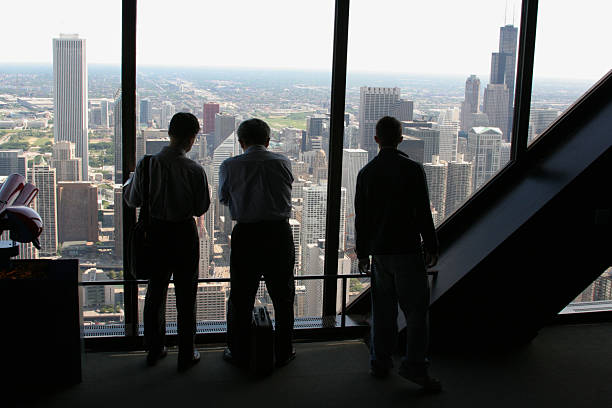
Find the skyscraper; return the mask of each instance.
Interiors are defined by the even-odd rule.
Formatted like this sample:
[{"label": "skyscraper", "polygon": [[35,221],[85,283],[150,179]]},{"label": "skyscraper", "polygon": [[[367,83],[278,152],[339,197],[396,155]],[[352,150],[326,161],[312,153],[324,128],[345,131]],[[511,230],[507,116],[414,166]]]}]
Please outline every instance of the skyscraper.
[{"label": "skyscraper", "polygon": [[202,133],[207,134],[212,134],[215,130],[215,116],[219,111],[219,104],[210,102],[208,103],[204,103],[203,108],[203,118]]},{"label": "skyscraper", "polygon": [[472,192],[472,163],[464,161],[464,156],[460,152],[457,156],[457,160],[448,163],[447,189],[446,188],[445,218],[450,215],[465,202]]},{"label": "skyscraper", "polygon": [[360,148],[368,151],[368,161],[376,156],[378,152],[378,147],[374,139],[376,122],[382,117],[392,115],[397,108],[400,97],[400,88],[368,87],[360,87],[360,94],[359,119],[360,138]]},{"label": "skyscraper", "polygon": [[413,119],[414,102],[409,100],[400,99],[393,108],[391,114],[396,118],[401,121],[412,121]]},{"label": "skyscraper", "polygon": [[467,132],[472,126],[471,121],[471,113],[478,113],[480,102],[480,79],[475,75],[471,75],[467,79],[465,85],[465,95],[464,100],[461,106],[461,119],[460,130]]},{"label": "skyscraper", "polygon": [[301,233],[301,226],[300,222],[295,219],[291,218],[289,221],[290,226],[294,243],[295,253],[294,275],[297,275],[301,269],[301,245],[300,241]]},{"label": "skyscraper", "polygon": [[104,99],[100,101],[101,121],[101,126],[104,128],[109,128],[110,122],[110,101],[105,99]]},{"label": "skyscraper", "polygon": [[455,160],[456,156],[458,139],[459,123],[454,121],[444,120],[437,125],[439,132],[439,159],[448,162]]},{"label": "skyscraper", "polygon": [[168,129],[170,121],[174,115],[176,111],[175,107],[172,103],[168,101],[164,101],[162,104],[160,114],[160,129]]},{"label": "skyscraper", "polygon": [[414,137],[423,141],[423,162],[431,162],[433,155],[440,155],[440,130],[432,128],[424,127],[408,127],[403,130],[406,135]]},{"label": "skyscraper", "polygon": [[437,210],[438,214],[438,223],[442,221],[445,213],[445,208],[447,188],[447,180],[448,170],[447,163],[440,160],[439,156],[433,154],[431,163],[425,163],[423,166],[426,176],[428,187],[431,206]]},{"label": "skyscraper", "polygon": [[240,153],[240,146],[235,132],[232,131],[215,149],[213,155],[213,164],[212,185],[217,192],[218,190],[218,182],[219,168],[222,162],[227,159],[236,155]]},{"label": "skyscraper", "polygon": [[149,126],[148,125],[152,120],[152,105],[150,100],[148,99],[142,99],[140,102],[140,115],[139,122],[145,126]]},{"label": "skyscraper", "polygon": [[[506,111],[505,127],[500,127],[506,140],[509,141],[512,127],[514,94],[516,58],[517,48],[518,29],[512,25],[506,25],[500,28],[499,51],[492,53],[491,64],[491,68],[489,84],[505,84],[508,92],[507,96]],[[498,123],[491,121],[491,117],[489,114],[490,126],[494,126],[499,127]]]},{"label": "skyscraper", "polygon": [[398,145],[398,149],[408,155],[410,159],[422,164],[424,161],[424,140],[417,137],[411,136],[403,136],[403,141]]},{"label": "skyscraper", "polygon": [[83,241],[96,242],[98,239],[98,219],[97,196],[97,187],[89,182],[57,182],[57,199],[58,241],[61,243],[69,241]]},{"label": "skyscraper", "polygon": [[0,150],[0,176],[6,176],[10,175],[14,173],[20,174],[25,177],[27,177],[27,171],[26,158],[22,150],[16,149],[9,149],[7,150]]},{"label": "skyscraper", "polygon": [[75,143],[76,156],[82,158],[82,180],[88,180],[88,120],[87,116],[88,96],[88,85],[86,57],[86,40],[79,38],[77,34],[60,34],[60,38],[53,39],[53,60],[54,90],[53,94],[54,106],[54,138],[55,142],[67,140]]},{"label": "skyscraper", "polygon": [[352,243],[354,240],[354,203],[356,182],[358,172],[368,163],[368,151],[361,149],[343,149],[343,161],[342,182],[341,186],[347,190],[346,219],[347,241]]},{"label": "skyscraper", "polygon": [[499,128],[491,127],[472,127],[468,133],[468,160],[472,161],[473,170],[472,183],[474,191],[488,181],[491,177],[495,175],[500,168],[500,163],[502,132]]},{"label": "skyscraper", "polygon": [[68,141],[59,141],[53,145],[52,159],[50,161],[50,166],[56,169],[56,174],[57,182],[70,181],[82,181],[82,162],[81,158],[75,156],[75,144]]},{"label": "skyscraper", "polygon": [[216,113],[215,115],[214,136],[215,134],[213,149],[215,149],[224,141],[236,130],[236,117],[232,115]]},{"label": "skyscraper", "polygon": [[35,209],[40,215],[43,222],[43,230],[40,236],[40,256],[45,257],[56,256],[58,247],[57,220],[56,170],[45,164],[41,165],[34,165],[31,173],[30,182],[34,184],[39,190],[38,194],[35,200]]},{"label": "skyscraper", "polygon": [[504,138],[509,142],[510,129],[508,119],[508,112],[509,90],[506,84],[493,84],[489,83],[484,91],[483,110],[487,115],[489,126],[499,128],[502,132]]}]

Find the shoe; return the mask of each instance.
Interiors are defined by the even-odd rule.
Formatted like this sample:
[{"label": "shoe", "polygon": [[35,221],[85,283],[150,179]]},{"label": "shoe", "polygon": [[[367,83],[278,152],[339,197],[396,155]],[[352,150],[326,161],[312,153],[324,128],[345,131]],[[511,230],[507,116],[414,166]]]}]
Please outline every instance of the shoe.
[{"label": "shoe", "polygon": [[248,366],[248,362],[239,360],[234,357],[230,349],[226,347],[224,350],[222,358],[223,358],[223,360],[235,366],[243,368]]},{"label": "shoe", "polygon": [[441,382],[437,379],[428,375],[430,374],[424,373],[417,374],[409,372],[409,370],[400,368],[399,375],[418,385],[422,387],[423,391],[430,393],[437,393],[442,391]]},{"label": "shoe", "polygon": [[179,358],[177,368],[179,372],[183,372],[189,369],[199,362],[201,357],[200,358],[200,353],[196,350],[194,350],[191,359],[183,359]]},{"label": "shoe", "polygon": [[386,368],[372,367],[370,367],[369,373],[372,377],[380,379],[383,379],[388,377],[390,373],[390,369]]},{"label": "shoe", "polygon": [[296,358],[296,351],[297,350],[293,349],[292,350],[288,357],[279,359],[277,358],[275,365],[277,368],[282,367],[287,365]]},{"label": "shoe", "polygon": [[165,345],[162,349],[155,352],[150,350],[147,355],[146,360],[146,362],[148,366],[152,366],[156,365],[159,360],[167,356],[167,348]]}]

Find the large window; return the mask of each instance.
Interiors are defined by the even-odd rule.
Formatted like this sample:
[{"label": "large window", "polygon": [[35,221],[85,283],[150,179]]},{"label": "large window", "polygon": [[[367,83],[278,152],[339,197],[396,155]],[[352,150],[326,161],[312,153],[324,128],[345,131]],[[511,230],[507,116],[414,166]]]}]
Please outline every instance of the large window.
[{"label": "large window", "polygon": [[[0,178],[18,172],[38,187],[39,192],[33,206],[43,218],[44,228],[40,238],[41,250],[30,245],[22,245],[20,258],[79,258],[82,280],[92,282],[123,278],[121,242],[120,191],[116,188],[113,172],[116,148],[113,129],[121,124],[114,108],[114,95],[120,87],[121,33],[121,0],[107,1],[94,7],[85,7],[82,2],[74,0],[60,0],[49,2],[2,2],[4,21],[0,29],[3,46],[0,68]],[[123,285],[83,287],[83,321],[88,325],[123,322]],[[27,16],[25,24],[21,16]]]},{"label": "large window", "polygon": [[[292,2],[268,0],[262,2],[242,1],[214,2],[196,2],[180,1],[161,13],[157,2],[139,2],[137,40],[137,113],[136,158],[157,152],[168,143],[167,125],[175,112],[191,112],[200,119],[202,131],[189,155],[205,167],[213,200],[210,210],[197,221],[201,242],[199,279],[229,278],[230,239],[234,223],[227,207],[220,205],[218,197],[219,167],[223,160],[242,153],[236,137],[236,130],[241,121],[255,117],[265,120],[272,129],[270,149],[290,157],[294,177],[291,224],[295,244],[296,260],[295,275],[314,275],[323,273],[329,143],[329,117],[333,35],[334,1],[321,0],[304,3],[298,12]],[[229,295],[229,282],[199,282],[198,320],[224,319],[225,297]],[[322,280],[298,280],[295,307],[297,317],[322,315]],[[256,302],[268,305],[273,310],[267,291],[262,281]],[[185,15],[190,16],[191,23],[185,23]]]},{"label": "large window", "polygon": [[612,12],[612,8],[609,3],[596,0],[588,0],[578,3],[568,0],[539,0],[531,105],[528,139],[529,144],[535,140],[570,106],[591,86],[612,68],[612,55],[605,44],[612,36],[612,28],[609,23],[609,16]]}]

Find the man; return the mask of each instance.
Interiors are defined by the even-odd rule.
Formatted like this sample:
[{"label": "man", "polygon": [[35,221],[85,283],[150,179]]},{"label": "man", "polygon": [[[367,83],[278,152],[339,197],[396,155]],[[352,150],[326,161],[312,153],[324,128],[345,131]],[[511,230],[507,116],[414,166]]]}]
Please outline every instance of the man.
[{"label": "man", "polygon": [[[425,174],[421,165],[409,159],[407,155],[397,149],[397,145],[402,141],[402,126],[396,118],[386,116],[377,122],[375,140],[380,148],[379,154],[360,171],[357,178],[355,201],[356,251],[359,261],[359,268],[362,273],[370,274],[370,254],[372,258],[371,283],[372,311],[372,326],[370,359],[372,375],[379,378],[387,376],[392,366],[392,355],[397,335],[397,303],[407,318],[407,349],[399,371],[400,375],[420,385],[429,391],[440,391],[440,381],[429,376],[427,353],[429,290],[424,258],[428,266],[436,265],[438,256],[438,244],[431,213]],[[424,244],[424,255],[422,250],[421,238]]]},{"label": "man", "polygon": [[231,236],[230,274],[231,288],[228,306],[227,325],[227,339],[228,347],[224,352],[224,359],[239,366],[247,366],[249,359],[249,337],[251,320],[255,297],[262,274],[274,306],[275,316],[275,354],[277,366],[285,365],[295,357],[292,341],[294,318],[293,306],[295,291],[293,276],[295,256],[291,229],[288,222],[291,212],[291,190],[293,179],[290,162],[285,156],[267,151],[270,139],[270,127],[260,119],[251,119],[241,123],[237,131],[238,140],[245,153],[226,160],[221,164],[219,174],[219,201],[229,207],[232,219],[237,221]]},{"label": "man", "polygon": [[168,131],[170,138],[169,146],[150,158],[149,171],[150,185],[145,187],[143,177],[145,159],[140,161],[133,176],[124,186],[124,197],[129,207],[141,207],[143,202],[143,190],[149,188],[149,203],[153,236],[159,250],[158,269],[152,272],[147,289],[144,310],[144,327],[145,343],[148,347],[147,364],[152,366],[168,354],[164,343],[166,324],[165,320],[166,298],[170,278],[173,274],[176,299],[179,342],[178,367],[179,371],[186,370],[199,361],[200,356],[194,345],[197,283],[199,259],[199,238],[193,216],[200,216],[208,210],[210,203],[209,190],[206,175],[202,166],[186,157],[186,153],[190,151],[200,128],[197,118],[189,113],[177,113],[171,120]]}]

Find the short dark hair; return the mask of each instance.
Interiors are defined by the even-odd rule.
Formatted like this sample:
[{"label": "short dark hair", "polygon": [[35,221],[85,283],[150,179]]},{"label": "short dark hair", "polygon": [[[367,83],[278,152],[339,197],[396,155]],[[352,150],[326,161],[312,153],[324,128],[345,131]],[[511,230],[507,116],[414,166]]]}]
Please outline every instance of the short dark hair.
[{"label": "short dark hair", "polygon": [[188,140],[198,133],[200,130],[200,126],[197,118],[193,114],[185,112],[179,112],[174,115],[171,120],[169,125],[168,134],[173,137],[180,140]]},{"label": "short dark hair", "polygon": [[401,142],[402,138],[402,127],[401,122],[397,119],[393,117],[389,116],[384,116],[377,122],[376,127],[376,136],[378,137],[379,141],[382,146],[396,146]]},{"label": "short dark hair", "polygon": [[237,133],[238,139],[248,145],[253,145],[257,144],[264,145],[270,138],[270,127],[263,120],[252,118],[241,123],[238,128]]}]

